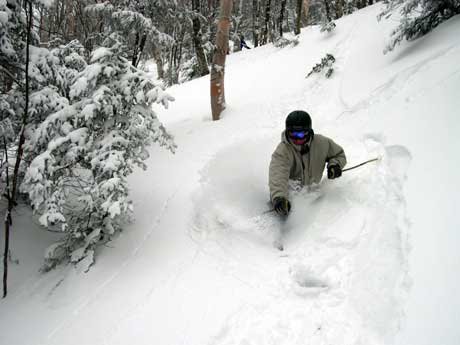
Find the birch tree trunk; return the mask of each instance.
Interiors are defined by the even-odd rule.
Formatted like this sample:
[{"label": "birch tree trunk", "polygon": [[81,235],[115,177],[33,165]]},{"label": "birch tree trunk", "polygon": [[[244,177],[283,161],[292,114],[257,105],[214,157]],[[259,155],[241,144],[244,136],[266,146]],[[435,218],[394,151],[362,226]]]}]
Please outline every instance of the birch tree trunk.
[{"label": "birch tree trunk", "polygon": [[302,14],[302,19],[303,17],[302,23],[304,27],[308,25],[308,20],[310,5],[310,0],[303,0],[303,2],[302,7],[303,5]]},{"label": "birch tree trunk", "polygon": [[157,45],[156,44],[152,46],[152,54],[156,64],[158,77],[160,79],[164,79],[165,75],[164,70],[164,64],[162,55],[161,51]]},{"label": "birch tree trunk", "polygon": [[225,108],[224,76],[225,74],[225,62],[229,47],[229,40],[230,18],[233,4],[231,0],[221,0],[220,17],[218,22],[216,40],[216,46],[211,67],[211,77],[210,88],[211,102],[212,118],[214,121],[220,119],[220,115]]}]

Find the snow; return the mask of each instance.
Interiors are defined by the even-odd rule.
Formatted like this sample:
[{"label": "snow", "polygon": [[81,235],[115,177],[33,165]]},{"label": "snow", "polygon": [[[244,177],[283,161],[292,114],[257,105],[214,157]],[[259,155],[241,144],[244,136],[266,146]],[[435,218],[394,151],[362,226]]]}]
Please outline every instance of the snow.
[{"label": "snow", "polygon": [[[8,21],[8,13],[4,11],[0,11],[0,24],[5,26]],[[4,7],[3,6],[0,2],[0,7]]]},{"label": "snow", "polygon": [[[45,250],[59,234],[43,233],[22,208],[12,234],[13,257],[20,263],[12,266],[9,296],[0,302],[0,343],[9,344],[209,344],[282,344],[456,345],[460,343],[460,297],[458,293],[460,262],[460,223],[457,213],[460,189],[458,156],[460,123],[458,119],[460,78],[460,16],[453,18],[419,41],[404,43],[390,54],[381,54],[395,21],[378,23],[375,18],[379,10],[379,4],[339,20],[333,34],[320,34],[318,26],[304,29],[297,46],[283,49],[267,46],[228,55],[225,82],[227,108],[219,122],[211,122],[208,76],[167,90],[176,99],[167,111],[156,105],[157,112],[178,146],[174,155],[158,147],[150,148],[149,171],[137,171],[130,179],[136,221],[114,241],[95,251],[95,266],[92,255],[75,267],[60,267],[44,275],[37,272]],[[343,178],[292,192],[293,212],[285,224],[268,211],[268,165],[288,112],[303,108],[312,114],[315,132],[329,136],[345,148],[350,166],[376,156],[382,159],[343,174]],[[306,73],[328,53],[335,55],[334,75],[329,79],[317,74],[305,79]],[[280,252],[271,246],[282,230],[286,251]]]},{"label": "snow", "polygon": [[[103,47],[99,47],[92,53],[91,60],[90,62],[93,63],[107,56],[111,56],[113,54],[109,48]],[[99,65],[95,65],[95,66],[99,66],[100,67]],[[99,71],[98,72],[99,74]]]}]

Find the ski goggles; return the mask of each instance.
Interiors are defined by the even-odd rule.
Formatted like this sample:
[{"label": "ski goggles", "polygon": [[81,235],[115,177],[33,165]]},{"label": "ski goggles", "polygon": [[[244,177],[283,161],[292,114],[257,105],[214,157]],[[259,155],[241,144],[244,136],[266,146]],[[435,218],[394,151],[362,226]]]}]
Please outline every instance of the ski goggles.
[{"label": "ski goggles", "polygon": [[290,138],[295,139],[303,139],[308,137],[309,136],[309,132],[307,131],[299,131],[293,130],[295,131],[289,131],[288,134]]}]

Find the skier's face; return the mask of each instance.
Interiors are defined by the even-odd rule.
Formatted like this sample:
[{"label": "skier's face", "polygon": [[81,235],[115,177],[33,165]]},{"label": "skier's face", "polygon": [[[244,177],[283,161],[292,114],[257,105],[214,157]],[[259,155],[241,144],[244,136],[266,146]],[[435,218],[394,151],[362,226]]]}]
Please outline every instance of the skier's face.
[{"label": "skier's face", "polygon": [[294,130],[288,132],[289,138],[292,143],[300,146],[305,144],[309,139],[309,133],[308,131],[300,130],[302,131]]}]

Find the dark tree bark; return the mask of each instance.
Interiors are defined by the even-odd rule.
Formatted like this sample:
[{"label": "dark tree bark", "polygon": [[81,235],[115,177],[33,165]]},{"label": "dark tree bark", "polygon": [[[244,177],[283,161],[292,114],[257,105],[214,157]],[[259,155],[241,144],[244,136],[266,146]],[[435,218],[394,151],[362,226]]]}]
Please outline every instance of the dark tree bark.
[{"label": "dark tree bark", "polygon": [[344,0],[336,0],[336,17],[337,19],[342,17],[344,14],[343,10],[344,6]]},{"label": "dark tree bark", "polygon": [[258,47],[259,43],[259,0],[253,0],[252,16],[253,22],[253,35],[254,47]]},{"label": "dark tree bark", "polygon": [[295,35],[299,35],[300,34],[302,15],[302,6],[303,0],[296,0],[296,24],[294,30]]},{"label": "dark tree bark", "polygon": [[212,116],[213,120],[220,120],[220,115],[225,108],[225,94],[224,81],[226,56],[229,49],[229,39],[230,19],[232,8],[232,0],[221,0],[220,18],[218,24],[216,39],[216,49],[214,53],[211,69],[211,77],[210,86],[211,102]]},{"label": "dark tree bark", "polygon": [[278,22],[279,28],[279,32],[281,38],[283,35],[283,25],[284,15],[286,7],[287,0],[281,0],[281,4],[279,20]]},{"label": "dark tree bark", "polygon": [[331,22],[332,20],[331,14],[331,10],[329,2],[331,0],[324,0],[323,3],[324,1],[326,16],[327,22]]},{"label": "dark tree bark", "polygon": [[193,27],[193,33],[192,38],[195,51],[197,59],[199,71],[199,75],[202,76],[209,74],[209,70],[207,64],[205,54],[201,42],[201,24],[200,20],[198,16],[200,8],[200,0],[192,0],[192,8],[195,13],[192,21]]},{"label": "dark tree bark", "polygon": [[267,44],[270,40],[270,35],[271,37],[270,30],[270,22],[271,4],[271,0],[266,0],[265,7],[264,29],[263,31],[262,38],[262,44]]}]

